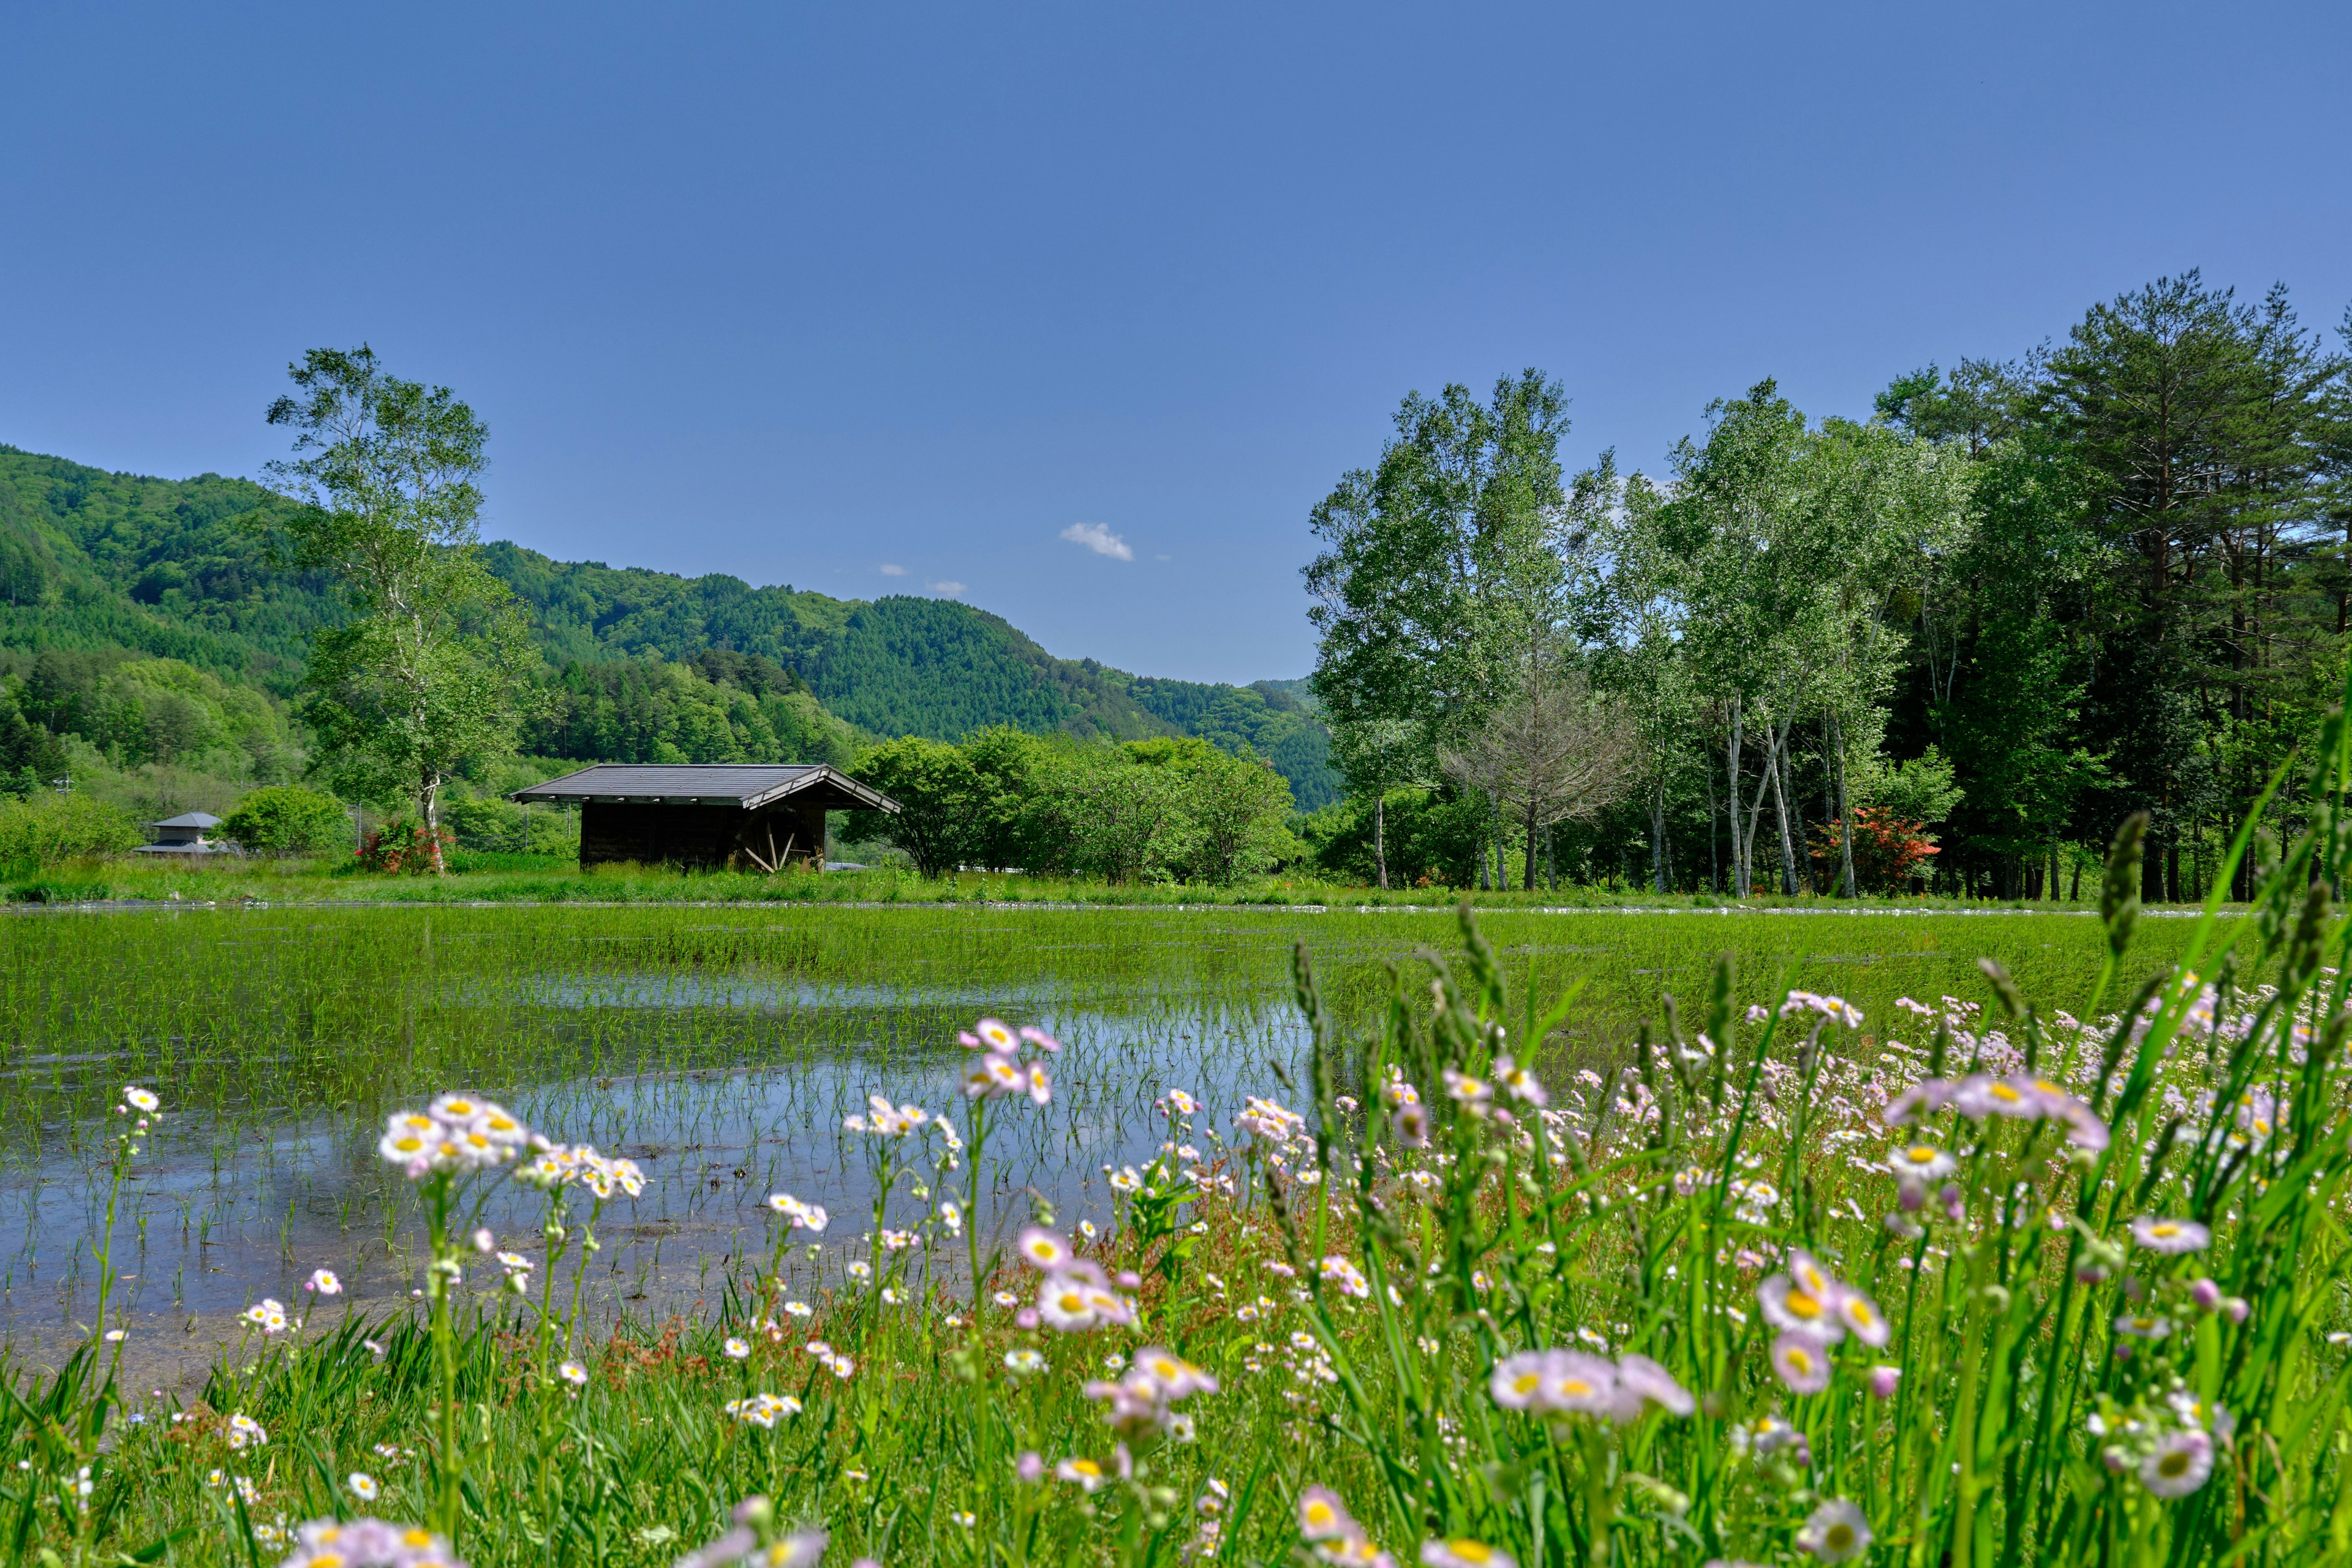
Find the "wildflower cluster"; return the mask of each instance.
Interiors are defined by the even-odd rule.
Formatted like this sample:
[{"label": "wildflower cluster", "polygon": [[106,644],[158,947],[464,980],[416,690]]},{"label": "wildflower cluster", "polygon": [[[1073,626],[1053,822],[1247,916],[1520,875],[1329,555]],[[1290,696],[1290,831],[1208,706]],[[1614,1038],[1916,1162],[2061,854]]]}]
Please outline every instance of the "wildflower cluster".
[{"label": "wildflower cluster", "polygon": [[1655,1405],[1676,1416],[1688,1416],[1697,1408],[1696,1399],[1660,1363],[1644,1355],[1628,1354],[1612,1361],[1592,1353],[1565,1350],[1518,1352],[1504,1359],[1494,1367],[1489,1383],[1491,1395],[1501,1407],[1550,1415],[1590,1415],[1622,1424],[1638,1419],[1648,1405]]},{"label": "wildflower cluster", "polygon": [[1219,1382],[1202,1369],[1163,1349],[1150,1346],[1139,1352],[1118,1380],[1089,1380],[1085,1386],[1087,1398],[1105,1404],[1104,1420],[1123,1438],[1131,1441],[1149,1433],[1162,1433],[1188,1441],[1192,1434],[1190,1419],[1173,1407],[1195,1394],[1217,1394]]},{"label": "wildflower cluster", "polygon": [[771,1430],[783,1418],[800,1414],[803,1409],[802,1401],[794,1396],[761,1393],[750,1396],[728,1401],[722,1408],[727,1415],[749,1425]]},{"label": "wildflower cluster", "polygon": [[532,1134],[528,1140],[534,1154],[516,1170],[516,1179],[550,1193],[575,1185],[588,1191],[596,1200],[606,1200],[617,1194],[634,1198],[643,1193],[646,1176],[634,1160],[603,1155],[591,1144],[564,1145]]},{"label": "wildflower cluster", "polygon": [[349,1521],[317,1519],[297,1527],[295,1550],[280,1563],[279,1568],[466,1568],[443,1536],[416,1525],[394,1525],[367,1516]]},{"label": "wildflower cluster", "polygon": [[377,1149],[385,1162],[400,1167],[410,1180],[418,1180],[434,1173],[457,1173],[500,1165],[515,1158],[530,1141],[529,1129],[499,1106],[474,1095],[450,1092],[436,1098],[424,1111],[403,1111],[390,1117]]},{"label": "wildflower cluster", "polygon": [[1769,1351],[1774,1373],[1791,1393],[1816,1394],[1827,1387],[1831,1377],[1831,1348],[1852,1335],[1860,1344],[1874,1349],[1886,1345],[1892,1327],[1867,1294],[1831,1274],[1801,1248],[1791,1253],[1789,1271],[1768,1278],[1758,1287],[1758,1299],[1764,1321],[1779,1332]]},{"label": "wildflower cluster", "polygon": [[1035,1320],[1061,1333],[1075,1333],[1107,1326],[1132,1324],[1136,1320],[1135,1300],[1115,1289],[1112,1279],[1100,1265],[1078,1253],[1066,1237],[1035,1225],[1021,1232],[1016,1249],[1022,1260],[1041,1274],[1034,1308]]},{"label": "wildflower cluster", "polygon": [[1059,1042],[1045,1031],[1026,1025],[1016,1031],[997,1019],[983,1016],[971,1031],[959,1036],[959,1044],[980,1054],[963,1076],[963,1091],[967,1098],[976,1099],[1024,1095],[1041,1107],[1051,1100],[1051,1080],[1041,1055],[1023,1056],[1024,1046],[1043,1054],[1059,1051]]},{"label": "wildflower cluster", "polygon": [[[752,1568],[814,1568],[823,1558],[831,1537],[824,1530],[781,1531],[775,1510],[765,1497],[754,1496],[735,1506],[730,1527],[716,1539],[679,1558],[676,1568],[730,1568],[738,1563],[751,1564]],[[874,1568],[873,1564],[862,1559],[853,1568]]]}]

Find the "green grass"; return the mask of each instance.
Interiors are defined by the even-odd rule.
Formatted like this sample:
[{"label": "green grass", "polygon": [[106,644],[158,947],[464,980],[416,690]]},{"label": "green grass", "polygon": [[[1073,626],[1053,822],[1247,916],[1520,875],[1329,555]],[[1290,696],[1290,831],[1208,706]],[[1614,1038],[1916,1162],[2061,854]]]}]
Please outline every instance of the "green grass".
[{"label": "green grass", "polygon": [[1643,886],[1564,885],[1554,890],[1469,892],[1441,887],[1382,889],[1328,882],[1305,873],[1275,875],[1232,887],[1097,881],[970,871],[929,881],[902,868],[765,875],[620,865],[583,871],[568,857],[466,850],[455,855],[449,877],[378,876],[360,873],[347,861],[310,858],[227,859],[187,868],[122,857],[80,860],[44,870],[23,868],[0,882],[18,902],[68,902],[89,900],[465,903],[470,902],[1055,903],[1141,907],[1208,904],[1451,910],[1466,895],[1480,909],[1858,909],[1911,914],[1937,910],[2084,910],[2086,903],[1868,898],[1851,901],[1761,892],[1744,901],[1706,893],[1657,894]]}]

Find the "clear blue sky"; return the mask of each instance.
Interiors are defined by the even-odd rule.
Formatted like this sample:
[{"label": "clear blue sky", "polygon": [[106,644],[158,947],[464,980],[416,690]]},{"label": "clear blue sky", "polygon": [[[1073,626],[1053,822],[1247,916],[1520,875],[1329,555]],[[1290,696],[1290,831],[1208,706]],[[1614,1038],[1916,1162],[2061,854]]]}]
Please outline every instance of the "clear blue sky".
[{"label": "clear blue sky", "polygon": [[2352,296],[2352,6],[2040,4],[2010,5],[1246,5],[7,6],[0,26],[0,440],[132,471],[253,473],[282,447],[260,414],[304,348],[371,342],[397,373],[456,386],[493,430],[488,532],[552,553],[866,595],[946,590],[1005,616],[1050,648],[1146,673],[1235,680],[1304,673],[1313,656],[1297,570],[1312,552],[1305,515],[1340,471],[1375,457],[1401,395],[1538,364],[1567,384],[1576,463],[1608,446],[1651,468],[1709,401],[1772,374],[1808,411],[1861,413],[1890,376],[1927,361],[2015,353],[2063,331],[2094,300],[2193,265],[2250,294],[2285,280],[2312,325],[2333,326]]}]

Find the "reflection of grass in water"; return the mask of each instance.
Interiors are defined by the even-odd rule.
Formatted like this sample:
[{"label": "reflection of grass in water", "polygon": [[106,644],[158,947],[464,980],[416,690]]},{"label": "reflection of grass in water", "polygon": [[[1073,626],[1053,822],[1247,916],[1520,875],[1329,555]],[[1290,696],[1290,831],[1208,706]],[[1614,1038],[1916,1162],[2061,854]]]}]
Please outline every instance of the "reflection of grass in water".
[{"label": "reflection of grass in water", "polygon": [[[1099,1166],[1156,1137],[1150,1100],[1171,1082],[1201,1093],[1216,1124],[1297,1049],[1286,950],[1303,939],[1336,1008],[1362,1017],[1390,994],[1388,966],[1454,943],[1451,914],[1308,915],[1222,910],[743,910],[656,908],[194,911],[0,921],[0,1166],[26,1194],[13,1259],[0,1253],[0,1281],[12,1318],[47,1312],[77,1237],[94,1224],[84,1182],[113,1092],[124,1080],[168,1084],[174,1109],[132,1212],[152,1250],[203,1285],[215,1256],[268,1257],[289,1271],[340,1238],[398,1234],[400,1196],[368,1153],[382,1112],[447,1084],[478,1087],[571,1140],[659,1147],[645,1220],[723,1232],[772,1184],[844,1183],[857,1164],[837,1130],[870,1090],[939,1106],[953,1080],[955,1032],[982,1010],[1054,1028],[1068,1041],[1055,1105],[1002,1148],[1009,1182],[1083,1204],[1098,1194]],[[1744,992],[1760,999],[1784,963],[1808,953],[1790,983],[1853,998],[1879,1027],[1894,1025],[1894,996],[1982,995],[1976,955],[1999,955],[2031,995],[2060,1003],[2080,997],[2096,969],[2097,928],[2074,917],[1637,918],[1488,914],[1483,927],[1522,992],[1547,998],[1580,978],[1588,988],[1555,1052],[1604,1057],[1666,989],[1695,1001],[1716,952],[1738,952]],[[2189,932],[2185,921],[2145,923],[2136,960],[2153,967]]]}]

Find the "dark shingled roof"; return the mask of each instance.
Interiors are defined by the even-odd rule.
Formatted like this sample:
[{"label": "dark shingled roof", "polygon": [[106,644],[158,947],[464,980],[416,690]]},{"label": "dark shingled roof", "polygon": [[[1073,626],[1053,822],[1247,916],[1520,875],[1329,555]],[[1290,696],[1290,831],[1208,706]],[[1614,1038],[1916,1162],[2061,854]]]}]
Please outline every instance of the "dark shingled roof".
[{"label": "dark shingled roof", "polygon": [[219,826],[222,819],[201,811],[193,811],[152,824],[158,828],[183,828],[207,829]]},{"label": "dark shingled roof", "polygon": [[593,802],[730,805],[751,811],[810,788],[840,794],[857,805],[895,813],[899,805],[827,764],[604,764],[595,765],[509,795],[513,801],[575,804]]}]

